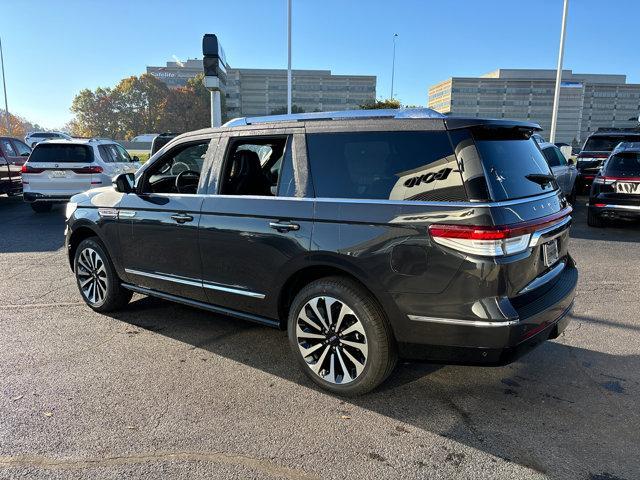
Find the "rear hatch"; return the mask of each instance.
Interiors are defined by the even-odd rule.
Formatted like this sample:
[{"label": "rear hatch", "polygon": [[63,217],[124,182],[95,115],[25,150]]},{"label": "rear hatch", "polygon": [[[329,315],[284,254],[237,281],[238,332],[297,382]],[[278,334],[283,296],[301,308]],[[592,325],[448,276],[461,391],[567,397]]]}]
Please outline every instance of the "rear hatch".
[{"label": "rear hatch", "polygon": [[597,134],[589,137],[584,146],[577,159],[577,168],[586,180],[592,180],[597,174],[602,165],[616,146],[622,142],[627,142],[640,141],[640,134]]},{"label": "rear hatch", "polygon": [[37,145],[26,164],[23,166],[22,175],[26,191],[54,196],[66,196],[81,192],[91,188],[93,180],[98,180],[103,168],[94,164],[94,157],[92,147],[83,144],[48,143],[44,142]]},{"label": "rear hatch", "polygon": [[[460,163],[470,199],[487,202],[491,225],[466,227],[455,226],[450,232],[436,230],[441,226],[432,226],[431,235],[449,237],[445,243],[434,238],[438,244],[456,244],[459,249],[470,254],[488,258],[492,270],[496,264],[499,272],[501,291],[496,293],[516,300],[514,306],[526,293],[526,301],[522,301],[523,305],[545,292],[539,279],[552,270],[560,271],[569,263],[567,249],[571,208],[560,191],[553,175],[539,147],[531,137],[534,127],[504,125],[494,122],[451,131],[451,136]],[[469,146],[472,142],[476,150],[471,154]]]},{"label": "rear hatch", "polygon": [[597,198],[597,202],[608,203],[620,205],[640,205],[640,152],[627,151],[623,151],[611,156],[606,163],[603,171],[594,181],[594,189],[593,196]]}]

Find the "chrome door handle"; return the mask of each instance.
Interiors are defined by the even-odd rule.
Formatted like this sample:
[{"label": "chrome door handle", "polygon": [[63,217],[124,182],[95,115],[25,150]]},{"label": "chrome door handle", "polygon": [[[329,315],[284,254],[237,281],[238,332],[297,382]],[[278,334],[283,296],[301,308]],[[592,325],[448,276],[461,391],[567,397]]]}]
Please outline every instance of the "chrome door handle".
[{"label": "chrome door handle", "polygon": [[186,214],[175,214],[170,217],[175,221],[180,224],[193,221],[193,216]]},{"label": "chrome door handle", "polygon": [[297,224],[288,222],[283,222],[277,221],[279,222],[270,222],[269,224],[270,228],[274,229],[280,232],[295,231],[299,230],[300,228],[301,227]]}]

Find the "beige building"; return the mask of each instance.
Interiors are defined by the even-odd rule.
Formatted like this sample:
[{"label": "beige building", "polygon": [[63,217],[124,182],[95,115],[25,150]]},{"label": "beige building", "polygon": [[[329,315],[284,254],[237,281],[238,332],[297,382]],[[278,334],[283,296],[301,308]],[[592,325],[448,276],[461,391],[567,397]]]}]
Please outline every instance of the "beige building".
[{"label": "beige building", "polygon": [[[454,77],[430,87],[428,106],[442,113],[469,116],[529,120],[540,124],[544,130],[542,134],[547,138],[551,123],[556,70],[499,69],[478,77]],[[601,127],[631,127],[636,125],[640,110],[640,84],[627,84],[625,75],[587,74],[574,73],[570,70],[563,70],[556,141],[569,143],[576,142],[581,144],[590,133]]]},{"label": "beige building", "polygon": [[[376,77],[363,75],[333,75],[330,70],[292,70],[292,104],[306,112],[356,109],[362,104],[376,98]],[[287,71],[283,69],[248,69],[227,67],[226,83],[223,87],[228,117],[268,115],[275,111],[286,109],[287,101]],[[147,72],[155,76],[171,87],[184,86],[189,78],[203,72],[202,60],[191,59],[185,62],[167,62],[165,67],[147,67]]]}]

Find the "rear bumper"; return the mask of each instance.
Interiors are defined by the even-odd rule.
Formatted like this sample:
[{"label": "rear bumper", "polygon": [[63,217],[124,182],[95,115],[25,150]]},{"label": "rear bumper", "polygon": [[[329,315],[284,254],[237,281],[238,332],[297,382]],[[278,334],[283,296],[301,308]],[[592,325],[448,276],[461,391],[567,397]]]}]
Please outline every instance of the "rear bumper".
[{"label": "rear bumper", "polygon": [[50,195],[38,193],[28,192],[23,192],[23,200],[29,203],[40,202],[65,203],[69,201],[73,194],[65,195]]},{"label": "rear bumper", "polygon": [[[640,218],[640,201],[638,201],[636,205],[627,204],[605,203],[603,202],[605,201],[590,199],[589,209],[593,212],[604,217],[634,218]],[[598,203],[598,206],[593,204]]]},{"label": "rear bumper", "polygon": [[543,288],[546,292],[529,302],[512,303],[512,311],[516,312],[515,317],[484,321],[470,321],[451,319],[436,319],[427,317],[411,316],[413,334],[411,340],[398,343],[400,356],[406,359],[430,361],[444,363],[499,365],[511,362],[543,341],[557,336],[566,328],[573,303],[579,273],[571,260],[556,278]]}]

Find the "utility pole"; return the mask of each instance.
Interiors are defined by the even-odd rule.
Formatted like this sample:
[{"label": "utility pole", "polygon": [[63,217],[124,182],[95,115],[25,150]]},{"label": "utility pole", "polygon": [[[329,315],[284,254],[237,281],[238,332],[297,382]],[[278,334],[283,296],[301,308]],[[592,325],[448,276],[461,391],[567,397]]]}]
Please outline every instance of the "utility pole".
[{"label": "utility pole", "polygon": [[290,114],[292,113],[292,79],[291,60],[291,56],[292,18],[292,0],[288,0],[287,5],[287,25],[288,33],[287,37],[288,43],[288,57],[287,80],[287,113]]},{"label": "utility pole", "polygon": [[394,85],[395,63],[396,42],[396,38],[399,36],[396,32],[393,37],[393,55],[392,66],[391,87],[391,92],[390,99],[393,99],[394,95]]},{"label": "utility pole", "polygon": [[569,0],[564,0],[561,35],[560,38],[560,45],[559,50],[554,98],[550,136],[549,141],[555,144],[555,140],[557,125],[559,104],[562,76],[564,49],[566,28],[566,24],[568,13],[568,4]]},{"label": "utility pole", "polygon": [[9,115],[7,96],[6,83],[4,65],[2,45],[1,38],[0,39],[0,61],[2,73],[3,83],[4,94],[5,106],[5,118],[7,131],[7,135],[11,135],[10,114]]}]

